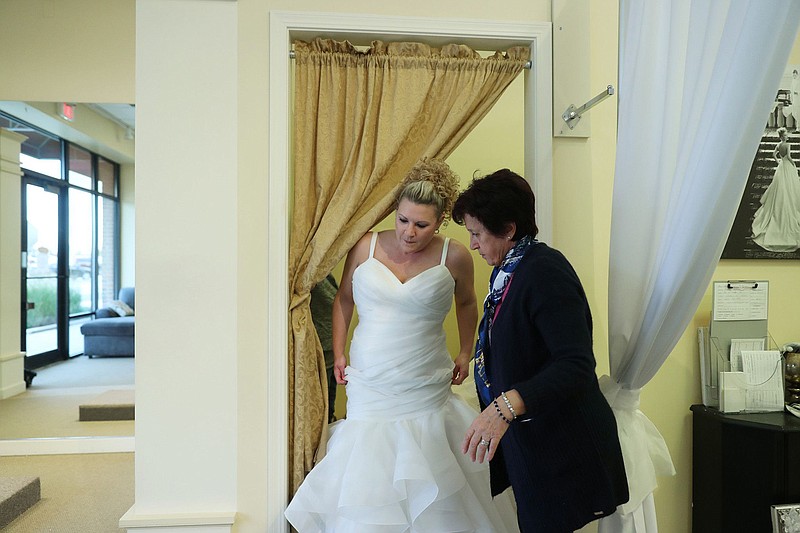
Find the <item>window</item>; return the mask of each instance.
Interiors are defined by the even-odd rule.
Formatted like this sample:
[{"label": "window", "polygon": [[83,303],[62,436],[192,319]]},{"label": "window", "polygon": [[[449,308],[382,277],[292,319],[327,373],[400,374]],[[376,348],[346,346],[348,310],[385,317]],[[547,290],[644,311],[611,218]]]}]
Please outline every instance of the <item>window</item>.
[{"label": "window", "polygon": [[[118,286],[119,231],[118,164],[102,156],[1,112],[0,127],[22,134],[27,138],[21,145],[20,163],[23,173],[22,250],[27,256],[22,278],[23,314],[22,319],[23,349],[29,357],[43,356],[30,367],[83,352],[82,337],[79,332],[79,325],[90,318],[95,311],[115,298]],[[46,273],[41,264],[45,257],[48,263]],[[50,235],[53,243],[41,240]]]},{"label": "window", "polygon": [[68,179],[69,183],[86,189],[92,189],[93,180],[92,155],[90,152],[69,143],[68,174]]}]

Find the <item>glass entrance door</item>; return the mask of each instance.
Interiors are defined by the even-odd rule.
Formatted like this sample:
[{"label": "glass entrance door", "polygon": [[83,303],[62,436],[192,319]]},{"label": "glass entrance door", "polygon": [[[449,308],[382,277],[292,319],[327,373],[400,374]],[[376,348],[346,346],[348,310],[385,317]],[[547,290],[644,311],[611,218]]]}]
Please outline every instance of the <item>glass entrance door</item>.
[{"label": "glass entrance door", "polygon": [[23,178],[23,218],[22,245],[23,295],[22,348],[26,353],[26,368],[35,368],[66,357],[66,310],[65,305],[66,285],[65,232],[60,222],[66,205],[66,188],[50,180],[27,177]]}]

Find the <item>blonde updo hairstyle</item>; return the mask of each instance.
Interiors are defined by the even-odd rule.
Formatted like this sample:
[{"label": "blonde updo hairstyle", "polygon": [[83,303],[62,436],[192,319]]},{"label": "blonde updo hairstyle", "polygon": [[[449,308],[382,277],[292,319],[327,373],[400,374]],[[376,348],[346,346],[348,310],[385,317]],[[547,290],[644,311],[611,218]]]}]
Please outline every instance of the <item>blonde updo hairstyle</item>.
[{"label": "blonde updo hairstyle", "polygon": [[455,201],[459,192],[459,178],[443,160],[423,158],[413,167],[409,171],[400,185],[399,192],[395,202],[395,210],[404,198],[418,205],[430,205],[434,207],[438,218],[444,215],[444,225],[450,216]]}]

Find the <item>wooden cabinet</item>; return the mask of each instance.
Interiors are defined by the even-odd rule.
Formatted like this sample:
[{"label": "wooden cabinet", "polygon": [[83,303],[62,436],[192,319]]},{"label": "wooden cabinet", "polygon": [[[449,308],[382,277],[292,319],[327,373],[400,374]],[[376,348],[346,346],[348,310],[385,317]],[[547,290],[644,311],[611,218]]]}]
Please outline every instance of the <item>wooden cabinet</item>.
[{"label": "wooden cabinet", "polygon": [[726,414],[702,405],[691,406],[693,414],[692,533],[768,533],[772,531],[770,505],[800,503],[800,419],[788,413]]}]

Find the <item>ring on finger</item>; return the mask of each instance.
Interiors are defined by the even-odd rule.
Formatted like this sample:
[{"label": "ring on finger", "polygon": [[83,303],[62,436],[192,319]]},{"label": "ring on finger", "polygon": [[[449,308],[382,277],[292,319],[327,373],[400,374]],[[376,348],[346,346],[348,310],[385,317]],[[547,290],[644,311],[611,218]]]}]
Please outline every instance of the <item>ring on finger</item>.
[{"label": "ring on finger", "polygon": [[490,444],[490,442],[488,440],[482,439],[481,440],[479,443],[480,446],[484,446],[488,447]]}]

